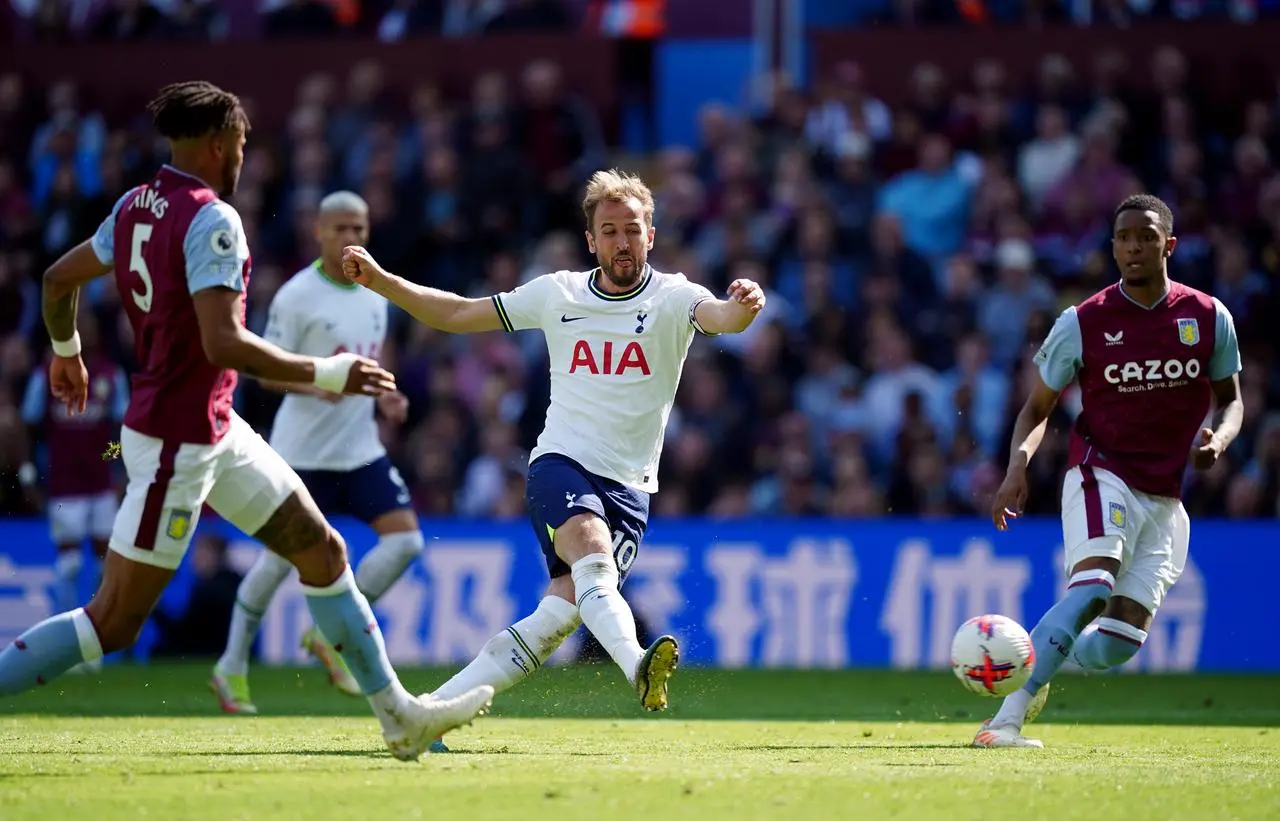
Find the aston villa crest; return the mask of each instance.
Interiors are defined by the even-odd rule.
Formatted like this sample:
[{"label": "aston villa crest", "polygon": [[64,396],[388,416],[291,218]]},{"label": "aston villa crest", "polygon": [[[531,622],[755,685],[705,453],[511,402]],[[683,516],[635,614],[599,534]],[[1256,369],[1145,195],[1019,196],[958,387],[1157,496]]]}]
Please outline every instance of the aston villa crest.
[{"label": "aston villa crest", "polygon": [[1187,346],[1193,346],[1199,343],[1200,336],[1197,319],[1193,318],[1180,318],[1176,320],[1179,339],[1181,343]]}]

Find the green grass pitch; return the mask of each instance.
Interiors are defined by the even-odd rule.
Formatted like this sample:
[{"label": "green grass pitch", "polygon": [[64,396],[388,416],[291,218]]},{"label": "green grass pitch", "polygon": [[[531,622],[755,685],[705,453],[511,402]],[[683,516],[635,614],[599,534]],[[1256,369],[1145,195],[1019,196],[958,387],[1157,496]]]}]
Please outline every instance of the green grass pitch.
[{"label": "green grass pitch", "polygon": [[[492,715],[448,738],[455,752],[404,765],[389,758],[362,702],[334,693],[316,669],[254,669],[251,680],[261,717],[223,717],[204,686],[207,665],[113,667],[99,676],[69,676],[23,697],[0,699],[0,819],[23,819],[173,819],[360,819],[558,819],[699,819],[907,819],[1086,819],[1091,820],[1280,819],[1280,677],[1212,676],[1061,676],[1042,718],[1027,731],[1045,741],[1046,750],[972,750],[965,745],[997,702],[969,695],[947,674],[858,671],[723,671],[684,669],[673,680],[673,709],[659,716],[644,715],[615,669],[598,665],[548,669],[497,699]],[[410,689],[428,689],[443,680],[445,671],[405,670],[401,675]]]}]

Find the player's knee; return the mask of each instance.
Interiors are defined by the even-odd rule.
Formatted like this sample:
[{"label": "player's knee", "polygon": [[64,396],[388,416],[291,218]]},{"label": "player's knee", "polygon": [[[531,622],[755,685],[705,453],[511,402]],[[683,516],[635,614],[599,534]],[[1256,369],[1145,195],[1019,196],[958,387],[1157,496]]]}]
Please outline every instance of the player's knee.
[{"label": "player's knee", "polygon": [[295,492],[254,536],[273,552],[287,560],[298,569],[300,582],[309,586],[328,586],[339,576],[347,565],[346,545],[340,534],[324,519],[308,494]]},{"label": "player's knee", "polygon": [[1105,670],[1120,667],[1136,655],[1143,645],[1148,635],[1146,631],[1120,620],[1104,616],[1097,623],[1095,632],[1088,636],[1087,641],[1076,655],[1076,660],[1084,669]]},{"label": "player's knee", "polygon": [[1081,569],[1083,562],[1076,565],[1075,571],[1069,579],[1063,605],[1069,608],[1077,631],[1081,630],[1101,614],[1110,598],[1115,585],[1115,578],[1113,573],[1106,569]]},{"label": "player's knee", "polygon": [[557,555],[564,561],[571,566],[584,557],[595,554],[607,555],[611,553],[610,535],[607,523],[599,516],[593,513],[580,513],[570,518],[555,531],[554,544]]},{"label": "player's knee", "polygon": [[544,597],[558,597],[572,604],[576,603],[575,586],[573,579],[571,575],[563,575],[552,579],[544,593]]},{"label": "player's knee", "polygon": [[1107,601],[1103,615],[1107,618],[1130,626],[1140,631],[1145,631],[1149,628],[1153,615],[1146,607],[1135,600],[1122,595],[1114,595]]},{"label": "player's knee", "polygon": [[[1113,587],[1115,577],[1119,575],[1121,567],[1120,559],[1109,556],[1090,556],[1081,560],[1071,567],[1071,574],[1073,578],[1079,574],[1091,571],[1104,571],[1109,574]],[[1089,544],[1096,549],[1118,552],[1123,549],[1123,544],[1113,545],[1119,539],[1103,537],[1105,538],[1091,540]]]},{"label": "player's knee", "polygon": [[380,536],[379,544],[386,547],[405,559],[411,560],[425,551],[425,540],[420,530],[413,529],[386,533]]}]

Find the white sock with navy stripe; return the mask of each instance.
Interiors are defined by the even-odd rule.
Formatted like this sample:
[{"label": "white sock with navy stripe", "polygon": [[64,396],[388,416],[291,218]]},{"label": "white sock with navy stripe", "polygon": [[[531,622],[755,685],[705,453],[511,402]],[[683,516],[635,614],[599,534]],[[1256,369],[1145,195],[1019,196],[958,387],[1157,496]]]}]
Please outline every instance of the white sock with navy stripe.
[{"label": "white sock with navy stripe", "polygon": [[269,550],[263,549],[240,583],[229,629],[227,645],[215,668],[220,675],[247,675],[251,650],[260,622],[277,590],[293,570],[293,566],[288,560]]},{"label": "white sock with navy stripe", "polygon": [[362,559],[355,572],[356,583],[370,604],[375,603],[401,577],[424,550],[425,542],[422,534],[418,529],[384,534],[372,550]]},{"label": "white sock with navy stripe", "polygon": [[457,697],[480,685],[489,684],[499,693],[509,688],[537,670],[580,625],[577,608],[571,603],[556,596],[548,596],[541,601],[533,613],[490,638],[475,659],[432,694],[435,698],[446,699]]},{"label": "white sock with navy stripe", "polygon": [[645,652],[638,643],[636,626],[633,613],[619,590],[619,572],[613,556],[596,553],[579,559],[571,568],[579,614],[583,622],[623,672],[629,681],[634,681],[635,671]]}]

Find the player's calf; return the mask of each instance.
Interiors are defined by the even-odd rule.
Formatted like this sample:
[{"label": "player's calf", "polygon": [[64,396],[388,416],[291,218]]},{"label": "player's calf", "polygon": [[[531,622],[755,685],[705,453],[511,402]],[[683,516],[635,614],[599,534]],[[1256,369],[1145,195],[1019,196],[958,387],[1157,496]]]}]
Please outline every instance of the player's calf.
[{"label": "player's calf", "polygon": [[1031,632],[1036,661],[1033,673],[1024,686],[1007,697],[991,723],[991,727],[1022,726],[1028,707],[1038,691],[1050,681],[1068,657],[1076,638],[1084,627],[1102,611],[1115,585],[1114,573],[1097,565],[1115,561],[1110,558],[1078,563],[1069,581],[1066,594],[1044,615]]},{"label": "player's calf", "polygon": [[1105,569],[1077,569],[1069,579],[1066,594],[1039,621],[1030,633],[1036,656],[1035,669],[1023,689],[1032,695],[1050,680],[1068,656],[1072,645],[1082,629],[1101,613],[1114,588],[1115,580],[1113,573]]},{"label": "player's calf", "polygon": [[0,654],[0,696],[13,695],[47,683],[80,663],[100,659],[103,653],[92,623],[82,608],[51,617],[26,631]]},{"label": "player's calf", "polygon": [[109,555],[104,571],[103,583],[93,600],[87,607],[54,616],[29,629],[0,654],[0,695],[14,694],[51,681],[82,662],[94,662],[104,655],[130,646],[136,639],[172,575],[171,570],[140,564],[113,552]]},{"label": "player's calf", "polygon": [[226,678],[247,676],[252,645],[261,620],[277,590],[293,569],[288,560],[270,550],[263,550],[238,587],[230,625],[226,647],[215,668],[216,673]]},{"label": "player's calf", "polygon": [[604,520],[595,514],[585,513],[573,516],[555,532],[555,549],[561,559],[570,566],[577,608],[583,622],[626,675],[629,682],[634,682],[638,665],[645,650],[639,645],[634,617],[629,605],[620,593],[620,576],[617,563],[612,553],[609,529]]},{"label": "player's calf", "polygon": [[358,589],[351,569],[347,563],[345,542],[323,518],[309,493],[302,489],[292,494],[254,535],[270,549],[290,560],[298,569],[308,607],[315,624],[343,659],[382,724],[384,738],[400,737],[403,732],[402,719],[415,701],[401,685],[388,659],[382,634],[368,602]]},{"label": "player's calf", "polygon": [[79,599],[78,584],[83,567],[83,553],[79,543],[59,545],[55,562],[55,570],[58,581],[57,592],[57,606],[64,611],[70,611],[76,607]]},{"label": "player's calf", "polygon": [[490,638],[473,661],[433,693],[436,698],[454,698],[479,685],[490,685],[498,693],[506,690],[537,670],[581,623],[577,609],[570,601],[555,595],[545,596],[533,613]]},{"label": "player's calf", "polygon": [[1123,621],[1105,616],[1085,629],[1073,647],[1072,660],[1085,670],[1102,671],[1121,666],[1130,660],[1142,648],[1148,633]]},{"label": "player's calf", "polygon": [[1103,671],[1122,665],[1131,659],[1145,643],[1155,607],[1149,607],[1123,594],[1115,594],[1108,600],[1102,618],[1085,628],[1072,647],[1071,659],[1084,670]]},{"label": "player's calf", "polygon": [[361,591],[371,603],[379,600],[418,558],[425,548],[425,541],[421,532],[416,526],[416,521],[409,517],[414,524],[411,529],[381,533],[377,543],[362,560],[356,570],[356,580]]}]

